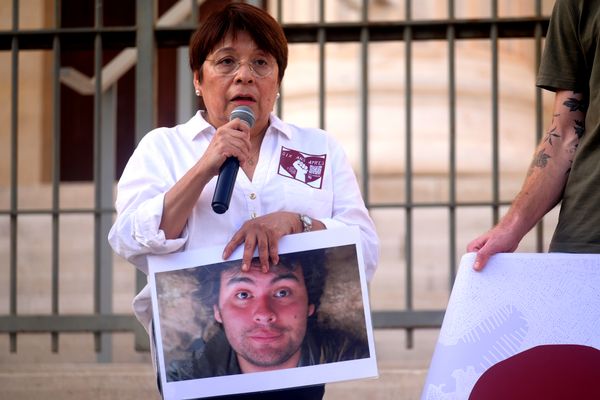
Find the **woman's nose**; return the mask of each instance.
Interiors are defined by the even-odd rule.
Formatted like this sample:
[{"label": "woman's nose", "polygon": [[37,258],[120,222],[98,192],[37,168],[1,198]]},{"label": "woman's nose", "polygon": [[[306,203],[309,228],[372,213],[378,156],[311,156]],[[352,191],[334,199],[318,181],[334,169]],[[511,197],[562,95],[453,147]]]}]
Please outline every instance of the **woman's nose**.
[{"label": "woman's nose", "polygon": [[254,73],[252,69],[251,64],[246,62],[241,62],[237,70],[235,72],[235,81],[238,82],[244,82],[248,83],[253,81],[254,79]]}]

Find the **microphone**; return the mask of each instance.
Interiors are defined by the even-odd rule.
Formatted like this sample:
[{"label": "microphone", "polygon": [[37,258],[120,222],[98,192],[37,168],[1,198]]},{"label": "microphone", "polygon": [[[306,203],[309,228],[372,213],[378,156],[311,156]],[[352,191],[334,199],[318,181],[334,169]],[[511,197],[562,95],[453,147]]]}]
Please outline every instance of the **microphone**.
[{"label": "microphone", "polygon": [[[212,201],[212,207],[213,211],[219,214],[223,214],[228,210],[234,186],[239,168],[239,160],[234,157],[228,157],[222,165],[218,176]],[[238,118],[245,122],[251,129],[255,122],[255,118],[251,109],[246,106],[237,106],[232,112],[230,116],[230,121],[234,119]]]}]

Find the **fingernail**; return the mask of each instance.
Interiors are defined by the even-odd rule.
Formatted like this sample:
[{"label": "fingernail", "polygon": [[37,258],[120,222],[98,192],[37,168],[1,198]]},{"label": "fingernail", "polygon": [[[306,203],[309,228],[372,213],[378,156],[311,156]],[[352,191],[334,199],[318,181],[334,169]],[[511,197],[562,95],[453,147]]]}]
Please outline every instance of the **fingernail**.
[{"label": "fingernail", "polygon": [[243,263],[241,268],[243,272],[244,271],[248,271],[248,269],[249,269],[247,264],[245,263]]}]

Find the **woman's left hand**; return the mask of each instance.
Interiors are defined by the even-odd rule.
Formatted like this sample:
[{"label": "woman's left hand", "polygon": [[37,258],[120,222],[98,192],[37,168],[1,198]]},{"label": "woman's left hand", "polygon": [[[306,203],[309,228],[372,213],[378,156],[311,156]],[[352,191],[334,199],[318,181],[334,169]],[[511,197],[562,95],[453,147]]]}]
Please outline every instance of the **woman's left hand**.
[{"label": "woman's left hand", "polygon": [[239,245],[244,244],[242,271],[249,271],[255,249],[258,249],[258,255],[263,272],[269,271],[269,260],[274,264],[278,264],[279,260],[278,249],[278,240],[285,235],[300,232],[302,231],[302,224],[297,213],[281,211],[262,216],[246,221],[238,231],[233,236],[224,248],[223,259],[228,259],[232,253]]}]

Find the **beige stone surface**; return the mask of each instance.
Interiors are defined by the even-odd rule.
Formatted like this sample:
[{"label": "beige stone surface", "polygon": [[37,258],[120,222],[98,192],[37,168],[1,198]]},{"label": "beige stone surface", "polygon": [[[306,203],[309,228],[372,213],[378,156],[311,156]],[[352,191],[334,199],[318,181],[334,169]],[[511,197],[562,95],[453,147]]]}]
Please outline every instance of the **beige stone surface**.
[{"label": "beige stone surface", "polygon": [[[11,363],[5,358],[0,365],[0,400],[30,400],[42,398],[68,400],[90,399],[94,400],[115,399],[123,400],[144,399],[151,400],[160,398],[157,392],[152,367],[148,359],[137,362],[119,362],[108,364],[98,364],[91,361],[77,362],[61,362],[58,355],[54,360],[41,355],[37,362],[32,361]],[[353,381],[327,384],[325,400],[408,400],[419,399],[425,378],[430,357],[437,335],[437,330],[416,332],[414,349],[407,349],[405,345],[405,334],[401,331],[376,331],[375,336],[379,370],[379,378]],[[117,343],[117,351],[129,352],[124,343]]]},{"label": "beige stone surface", "polygon": [[[23,400],[37,400],[41,398],[68,400],[92,399],[103,400],[132,400],[143,399],[148,400],[161,399],[155,388],[155,383],[151,367],[146,364],[112,364],[108,365],[92,364],[73,364],[47,365],[28,365],[15,368],[0,366],[0,384],[2,388],[0,399]],[[426,375],[426,370],[402,369],[383,370],[379,379],[339,383],[327,385],[325,400],[410,400],[419,399],[422,385]]]}]

